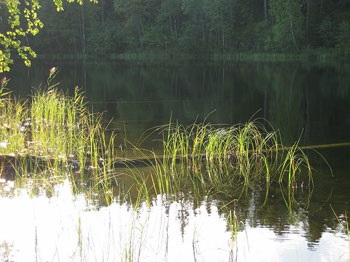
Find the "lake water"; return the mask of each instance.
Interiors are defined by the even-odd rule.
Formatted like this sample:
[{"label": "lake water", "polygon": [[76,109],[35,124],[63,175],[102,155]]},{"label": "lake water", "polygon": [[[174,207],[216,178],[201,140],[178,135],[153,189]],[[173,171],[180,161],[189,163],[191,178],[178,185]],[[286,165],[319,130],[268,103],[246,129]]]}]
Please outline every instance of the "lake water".
[{"label": "lake water", "polygon": [[[252,192],[233,202],[223,197],[203,197],[198,200],[188,195],[177,201],[170,201],[163,195],[154,196],[151,206],[143,205],[137,209],[119,201],[107,206],[96,206],[82,195],[72,195],[69,183],[55,186],[55,195],[48,197],[43,191],[32,198],[25,188],[16,188],[12,181],[0,181],[0,207],[2,211],[0,233],[0,260],[19,261],[350,261],[350,241],[346,225],[346,211],[350,211],[350,146],[339,147],[333,144],[350,142],[350,65],[303,64],[299,63],[226,63],[205,65],[197,63],[177,65],[171,64],[139,64],[88,62],[48,62],[36,61],[30,70],[19,67],[12,71],[10,85],[18,95],[25,96],[31,92],[30,88],[45,84],[49,68],[58,65],[60,88],[70,91],[77,85],[84,90],[93,112],[106,111],[106,119],[113,118],[110,127],[119,130],[122,145],[125,137],[135,144],[147,129],[174,121],[184,124],[205,121],[212,123],[230,125],[260,118],[268,120],[275,129],[279,129],[284,143],[289,145],[300,138],[301,145],[330,145],[318,150],[327,160],[333,171],[333,177],[324,160],[310,151],[315,185],[308,205],[302,205],[291,213],[286,207],[282,199],[271,192],[267,205],[263,206],[264,196],[259,190]],[[239,223],[239,233],[233,238],[229,228],[229,210],[234,211]],[[145,148],[155,147],[156,143],[151,138],[140,145]]]}]

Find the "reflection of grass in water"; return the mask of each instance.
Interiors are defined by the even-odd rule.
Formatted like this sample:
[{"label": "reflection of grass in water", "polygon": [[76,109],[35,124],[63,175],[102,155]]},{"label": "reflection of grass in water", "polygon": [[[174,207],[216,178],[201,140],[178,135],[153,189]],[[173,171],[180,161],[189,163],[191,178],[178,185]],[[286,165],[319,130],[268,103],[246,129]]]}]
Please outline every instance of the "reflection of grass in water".
[{"label": "reflection of grass in water", "polygon": [[345,233],[347,235],[348,241],[349,250],[349,255],[348,259],[350,262],[350,229],[348,217],[347,212],[347,210],[345,210],[344,214],[342,217],[338,215],[331,205],[330,206],[330,207],[336,219],[338,224],[341,229],[341,231]]},{"label": "reflection of grass in water", "polygon": [[345,212],[346,228],[347,236],[348,236],[349,252],[349,262],[350,260],[350,229],[348,217],[347,212]]},{"label": "reflection of grass in water", "polygon": [[102,123],[102,115],[89,113],[83,94],[76,88],[72,97],[65,94],[56,87],[52,82],[58,71],[54,67],[50,72],[46,90],[36,90],[30,99],[19,101],[5,91],[5,85],[1,85],[0,102],[0,151],[3,172],[10,172],[19,179],[28,176],[41,182],[56,180],[62,180],[68,172],[72,183],[87,183],[106,186],[110,183],[110,175],[116,156],[114,142],[116,134],[112,133],[107,134]]},{"label": "reflection of grass in water", "polygon": [[159,193],[173,194],[188,188],[193,192],[201,192],[201,194],[228,194],[244,189],[253,188],[257,186],[265,188],[267,197],[271,184],[279,185],[287,205],[290,209],[295,203],[295,192],[297,187],[303,187],[312,188],[311,168],[306,154],[299,148],[297,142],[291,147],[284,147],[278,131],[268,131],[260,122],[250,122],[230,127],[218,127],[208,124],[194,124],[187,127],[177,124],[170,124],[163,129],[163,156],[152,166],[154,170],[153,185]]},{"label": "reflection of grass in water", "polygon": [[3,242],[1,243],[0,244],[0,260],[3,261],[13,261],[11,254],[13,251],[13,243]]},{"label": "reflection of grass in water", "polygon": [[[39,194],[44,191],[48,196],[53,194],[53,186],[68,177],[76,193],[82,193],[100,205],[112,203],[116,198],[133,203],[135,208],[145,201],[150,203],[155,195],[164,194],[169,198],[178,198],[185,192],[200,200],[205,196],[211,195],[218,197],[223,196],[227,199],[238,198],[245,190],[263,187],[267,198],[272,184],[280,186],[282,195],[289,210],[293,208],[296,202],[295,197],[296,187],[304,183],[307,188],[312,188],[311,168],[306,154],[299,148],[297,143],[288,148],[284,147],[279,132],[275,130],[269,131],[259,122],[250,122],[229,127],[220,127],[204,123],[188,125],[171,124],[155,129],[162,134],[163,150],[162,156],[158,157],[154,151],[147,151],[135,147],[134,154],[148,168],[140,168],[131,161],[126,161],[123,169],[116,169],[115,164],[118,159],[114,143],[116,137],[115,133],[107,134],[102,122],[102,115],[89,113],[83,94],[76,88],[72,97],[65,94],[51,84],[57,71],[52,71],[49,76],[48,89],[35,91],[31,99],[19,101],[9,96],[2,87],[0,95],[0,153],[2,160],[7,159],[16,177],[17,187],[29,186],[32,194]],[[233,241],[238,230],[237,219],[231,209],[227,214]],[[126,250],[126,258],[132,255]],[[4,173],[10,168],[3,166]]]},{"label": "reflection of grass in water", "polygon": [[[239,229],[239,220],[238,220],[236,215],[235,210],[230,210],[228,216],[228,221],[229,229],[232,235],[231,236],[231,246],[230,255],[232,259],[233,261],[233,259],[237,253],[238,252],[236,248],[236,250],[234,250],[235,243],[236,245],[236,240]],[[237,246],[236,247],[237,249]]]},{"label": "reflection of grass in water", "polygon": [[349,223],[348,219],[347,212],[345,212],[346,227],[346,231],[348,235],[349,237],[350,235],[350,230]]},{"label": "reflection of grass in water", "polygon": [[294,188],[306,181],[308,188],[312,184],[311,169],[306,154],[298,147],[298,143],[287,149],[284,147],[278,131],[268,131],[262,123],[252,121],[247,123],[228,127],[218,127],[204,123],[186,126],[171,123],[167,126],[158,128],[163,135],[163,155],[159,159],[153,151],[147,152],[140,149],[135,150],[137,156],[145,160],[145,164],[150,166],[152,175],[148,175],[134,168],[132,162],[126,165],[126,172],[118,172],[113,168],[118,155],[114,145],[116,136],[113,132],[108,137],[102,124],[102,116],[88,112],[83,94],[76,88],[73,97],[66,96],[52,82],[58,70],[51,70],[47,81],[48,89],[35,91],[31,100],[18,101],[7,95],[2,85],[0,129],[0,139],[1,143],[0,154],[4,156],[22,156],[15,159],[13,165],[15,173],[20,175],[27,174],[28,170],[40,180],[47,177],[53,180],[68,172],[72,182],[76,189],[80,188],[79,184],[90,185],[91,192],[102,192],[107,203],[113,199],[114,186],[122,175],[126,174],[134,180],[139,196],[150,200],[150,193],[175,195],[186,188],[193,193],[201,194],[229,192],[233,189],[252,188],[257,185],[265,187],[267,196],[271,183],[278,182],[281,186],[287,206],[294,202]]}]

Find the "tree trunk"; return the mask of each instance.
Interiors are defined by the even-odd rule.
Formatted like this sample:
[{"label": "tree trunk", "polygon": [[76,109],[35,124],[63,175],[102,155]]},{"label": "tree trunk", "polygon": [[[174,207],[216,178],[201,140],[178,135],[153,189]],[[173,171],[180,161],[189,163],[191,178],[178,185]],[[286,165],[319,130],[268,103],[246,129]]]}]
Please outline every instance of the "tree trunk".
[{"label": "tree trunk", "polygon": [[264,17],[266,23],[267,20],[267,0],[264,0]]},{"label": "tree trunk", "polygon": [[82,4],[81,9],[81,42],[82,52],[85,56],[86,51],[85,30],[85,16],[84,7]]},{"label": "tree trunk", "polygon": [[139,17],[137,19],[137,24],[138,38],[139,44],[142,50],[143,48],[143,42],[142,40],[143,30],[144,32],[143,28],[143,24],[142,19],[143,18]]},{"label": "tree trunk", "polygon": [[221,20],[222,34],[222,50],[225,51],[225,32],[224,27],[223,16]]},{"label": "tree trunk", "polygon": [[298,50],[298,46],[296,41],[294,29],[293,18],[291,14],[289,14],[290,22],[290,26],[292,37],[293,43],[296,49]]},{"label": "tree trunk", "polygon": [[101,20],[102,26],[104,24],[105,18],[105,11],[104,4],[104,0],[100,0],[101,4]]},{"label": "tree trunk", "polygon": [[308,0],[306,0],[306,5],[307,5],[306,9],[307,7],[306,21],[307,29],[309,27],[309,23],[310,9],[310,1]]},{"label": "tree trunk", "polygon": [[295,47],[298,50],[299,49],[297,43],[295,35],[295,32],[293,20],[293,15],[291,2],[289,0],[289,14],[290,28],[292,36],[293,43]]},{"label": "tree trunk", "polygon": [[178,37],[178,33],[177,22],[176,15],[174,18],[174,25],[175,39],[179,38]]}]

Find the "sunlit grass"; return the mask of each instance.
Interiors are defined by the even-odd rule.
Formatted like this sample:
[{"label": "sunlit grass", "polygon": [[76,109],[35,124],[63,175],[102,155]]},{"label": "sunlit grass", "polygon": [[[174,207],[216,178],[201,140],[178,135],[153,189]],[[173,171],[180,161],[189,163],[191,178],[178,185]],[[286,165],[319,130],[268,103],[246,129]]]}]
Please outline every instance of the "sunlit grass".
[{"label": "sunlit grass", "polygon": [[[44,195],[49,197],[55,194],[55,185],[61,184],[68,180],[75,195],[81,194],[98,206],[108,206],[115,202],[128,203],[137,212],[142,205],[151,206],[153,200],[160,196],[168,200],[180,200],[189,195],[196,202],[201,202],[206,197],[221,199],[221,205],[226,206],[235,201],[239,201],[244,192],[257,189],[265,192],[264,206],[268,200],[271,187],[279,189],[286,206],[290,213],[297,205],[296,195],[299,188],[305,188],[311,194],[313,185],[312,170],[308,157],[297,141],[291,146],[284,145],[279,131],[274,129],[265,121],[252,121],[232,126],[219,126],[203,122],[186,126],[178,123],[173,123],[153,129],[159,134],[162,145],[162,153],[130,145],[133,149],[133,159],[119,158],[115,142],[118,134],[108,131],[103,123],[103,115],[89,112],[83,93],[77,87],[72,96],[65,94],[53,82],[55,71],[48,76],[47,87],[35,90],[30,98],[23,100],[16,99],[2,87],[0,93],[0,173],[7,175],[12,172],[17,188],[25,188],[33,195]],[[239,230],[239,222],[234,209],[227,209],[225,214],[233,245]],[[123,248],[123,260],[128,261],[138,258],[142,246],[134,247],[134,237],[131,233],[130,239]],[[80,257],[84,253],[81,239],[82,231],[79,220],[78,234]],[[347,235],[349,235],[349,224],[346,216]]]},{"label": "sunlit grass", "polygon": [[54,67],[50,72],[46,87],[34,90],[30,98],[22,100],[15,99],[10,93],[5,91],[5,83],[1,87],[0,100],[1,104],[0,111],[0,154],[8,168],[18,180],[27,177],[40,177],[49,180],[53,177],[59,177],[64,178],[68,176],[72,179],[72,183],[76,184],[75,178],[85,184],[88,180],[90,184],[108,186],[110,182],[108,178],[112,172],[116,155],[114,143],[116,134],[112,132],[107,133],[106,128],[102,123],[103,118],[101,114],[89,113],[83,93],[76,87],[73,96],[69,96],[59,89],[57,84],[52,83],[57,72]]},{"label": "sunlit grass", "polygon": [[[156,179],[154,184],[161,193],[175,192],[186,185],[191,184],[193,191],[211,192],[236,191],[240,189],[253,188],[257,186],[265,188],[267,197],[271,184],[279,185],[287,206],[291,207],[294,203],[294,195],[296,187],[312,188],[312,178],[311,167],[306,153],[299,147],[297,141],[292,147],[285,147],[278,131],[274,130],[265,122],[251,122],[230,127],[219,127],[208,124],[195,124],[188,126],[183,126],[179,124],[170,124],[163,128],[163,158],[153,166]],[[267,131],[266,124],[271,131]]]},{"label": "sunlit grass", "polygon": [[[232,126],[218,126],[203,122],[185,126],[178,123],[171,123],[153,130],[161,136],[162,150],[161,156],[152,150],[145,150],[132,145],[135,159],[123,160],[124,168],[119,167],[118,151],[115,145],[116,133],[107,133],[103,121],[103,115],[89,112],[83,93],[76,87],[73,95],[69,96],[60,90],[54,82],[57,71],[54,67],[50,72],[46,87],[35,90],[30,98],[20,101],[13,97],[1,86],[0,101],[0,154],[12,167],[12,171],[18,180],[24,177],[29,177],[38,181],[70,178],[74,190],[100,196],[101,201],[107,204],[112,202],[115,197],[125,194],[137,204],[145,200],[149,202],[153,195],[162,194],[174,196],[185,191],[198,196],[205,195],[240,195],[244,190],[253,189],[257,187],[264,188],[267,197],[271,186],[279,185],[287,207],[291,209],[295,203],[295,188],[302,186],[312,188],[311,167],[307,156],[298,145],[298,140],[292,147],[285,147],[278,131],[273,129],[266,121],[252,121]],[[126,179],[132,181],[125,187],[118,187]]]}]

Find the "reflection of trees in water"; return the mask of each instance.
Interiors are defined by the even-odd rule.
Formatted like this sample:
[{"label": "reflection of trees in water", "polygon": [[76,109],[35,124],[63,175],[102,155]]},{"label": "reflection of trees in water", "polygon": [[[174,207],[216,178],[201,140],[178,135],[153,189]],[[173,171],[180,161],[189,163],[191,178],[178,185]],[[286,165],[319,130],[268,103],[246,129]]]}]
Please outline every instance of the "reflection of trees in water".
[{"label": "reflection of trees in water", "polygon": [[[332,135],[332,130],[337,123],[350,124],[349,118],[346,113],[349,90],[348,78],[341,67],[310,66],[294,63],[240,63],[238,64],[194,65],[166,66],[120,65],[88,66],[89,99],[105,102],[104,109],[117,115],[119,119],[127,121],[131,120],[141,122],[146,129],[154,125],[166,123],[172,114],[173,119],[178,119],[182,123],[191,123],[196,119],[201,122],[210,113],[208,121],[216,123],[233,124],[248,120],[254,115],[258,117],[262,116],[272,122],[274,127],[280,129],[285,142],[295,141],[303,132],[303,143],[311,143],[326,136]],[[105,88],[103,92],[99,87]]]},{"label": "reflection of trees in water", "polygon": [[[251,190],[242,195],[238,200],[233,201],[231,197],[229,199],[203,196],[199,199],[187,194],[181,194],[181,199],[175,201],[177,208],[177,217],[183,237],[184,236],[190,217],[197,214],[201,208],[205,208],[208,214],[211,215],[211,209],[215,206],[221,216],[225,217],[229,224],[229,211],[235,210],[240,227],[240,231],[244,230],[244,226],[255,227],[265,227],[271,229],[280,238],[286,237],[292,233],[302,234],[307,240],[310,248],[317,244],[323,233],[330,230],[335,230],[339,225],[331,209],[318,202],[312,202],[309,207],[303,207],[303,203],[291,213],[287,209],[283,200],[280,196],[271,193],[265,205],[265,192],[255,190]],[[296,231],[296,227],[304,232]]]},{"label": "reflection of trees in water", "polygon": [[[348,114],[349,78],[345,73],[350,69],[331,67],[307,67],[297,64],[285,64],[241,63],[243,64],[203,66],[196,65],[167,67],[155,66],[124,66],[109,64],[97,66],[87,64],[86,79],[88,100],[103,102],[94,105],[94,111],[108,111],[110,116],[118,116],[117,120],[132,121],[127,129],[132,132],[135,127],[134,122],[137,122],[140,133],[157,124],[166,123],[171,115],[182,123],[192,123],[198,116],[198,121],[202,121],[212,110],[217,109],[209,118],[211,122],[232,124],[248,120],[256,111],[263,109],[256,116],[264,116],[271,121],[274,127],[280,129],[284,141],[294,141],[304,129],[304,143],[313,143],[313,141],[329,141],[338,135],[347,138],[341,131],[350,126],[350,119]],[[327,228],[334,230],[338,224],[329,206],[333,201],[327,197],[332,194],[332,183],[316,183],[312,198],[318,201],[311,201],[309,206],[301,202],[299,208],[290,213],[280,195],[272,189],[264,206],[265,192],[257,190],[247,192],[231,205],[227,206],[233,199],[238,198],[239,194],[233,194],[228,197],[217,194],[212,199],[224,216],[228,217],[229,210],[234,209],[239,220],[252,226],[265,226],[273,229],[276,234],[282,236],[290,231],[291,225],[302,223],[311,248],[318,241]],[[196,209],[202,201],[207,204],[209,214],[210,206],[206,199],[194,199],[182,198],[178,218],[181,222],[181,230],[183,234],[187,223],[190,208]],[[70,65],[74,70],[63,70],[68,74],[63,76],[64,80],[79,76],[77,66]],[[344,205],[335,206],[337,214],[342,214]]]},{"label": "reflection of trees in water", "polygon": [[[349,127],[350,123],[348,112],[348,101],[350,86],[348,65],[315,65],[296,63],[222,63],[207,65],[192,64],[182,65],[134,65],[119,63],[99,63],[86,61],[86,67],[79,65],[79,61],[72,63],[54,60],[42,62],[36,61],[30,71],[21,67],[13,69],[11,85],[20,87],[37,86],[45,81],[49,67],[57,66],[61,72],[62,81],[61,88],[66,89],[78,86],[87,88],[88,101],[99,102],[93,105],[95,111],[107,111],[109,116],[121,121],[130,121],[130,130],[139,129],[139,133],[150,127],[168,122],[171,115],[183,124],[191,123],[196,119],[201,122],[210,113],[209,121],[214,123],[233,124],[248,121],[252,116],[268,118],[276,129],[280,129],[284,140],[288,142],[294,141],[303,133],[303,143],[313,143],[337,136],[345,136],[343,129],[336,126]],[[26,79],[15,75],[28,75]],[[86,69],[86,75],[81,71]]]},{"label": "reflection of trees in water", "polygon": [[[194,210],[200,206],[193,204],[198,203],[206,206],[210,215],[210,206],[214,205],[217,207],[219,214],[228,219],[230,210],[235,210],[240,227],[240,230],[244,230],[244,226],[257,227],[266,227],[274,231],[277,236],[282,237],[286,236],[291,233],[295,233],[295,228],[301,226],[304,232],[296,232],[302,234],[307,240],[310,248],[317,244],[318,240],[322,237],[323,232],[331,230],[336,230],[339,225],[328,203],[318,202],[311,202],[309,206],[305,201],[300,201],[298,206],[291,212],[286,206],[278,191],[271,191],[265,204],[265,192],[257,190],[248,190],[238,199],[233,202],[232,195],[229,199],[213,197],[202,197],[202,199],[194,199],[191,197],[181,200],[182,206],[189,207],[193,207]],[[183,208],[180,208],[182,216],[177,217],[182,220],[181,224],[185,226],[188,222],[188,216],[182,214],[188,214],[188,211],[183,213]],[[298,198],[304,200],[307,196],[305,191],[300,190]],[[192,204],[182,204],[188,201]]]},{"label": "reflection of trees in water", "polygon": [[12,255],[11,255],[14,250],[14,245],[15,244],[4,241],[5,242],[0,243],[0,260],[3,261],[13,261],[13,259]]},{"label": "reflection of trees in water", "polygon": [[[296,76],[290,76],[288,82],[284,85],[281,80],[276,82],[274,94],[278,96],[273,100],[278,104],[270,117],[282,131],[282,135],[292,140],[303,132],[304,143],[330,142],[329,139],[337,141],[336,135],[343,135],[337,132],[336,125],[344,127],[343,119],[346,119],[346,104],[348,99],[348,95],[344,96],[344,90],[349,90],[349,86],[338,81],[343,77],[341,73],[333,67],[305,67],[296,65]],[[277,76],[285,80],[289,78],[286,72]],[[288,87],[293,88],[293,92],[287,92]]]}]

